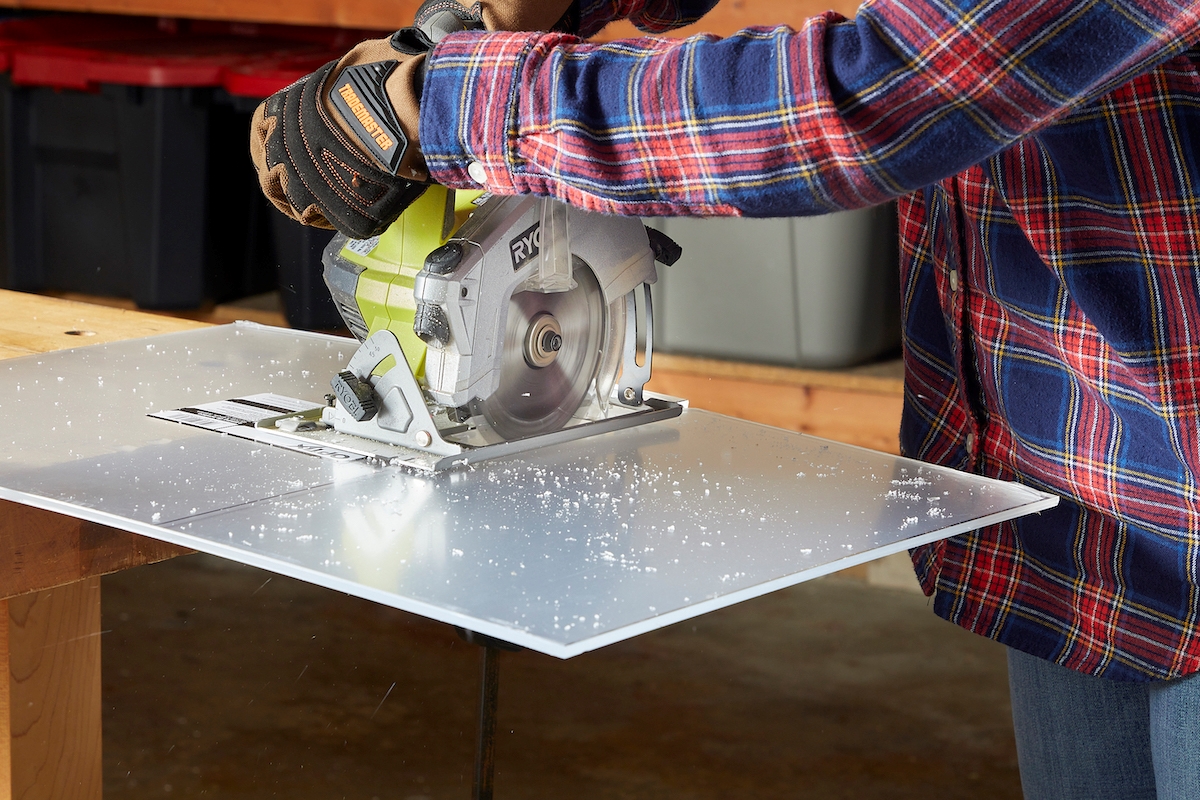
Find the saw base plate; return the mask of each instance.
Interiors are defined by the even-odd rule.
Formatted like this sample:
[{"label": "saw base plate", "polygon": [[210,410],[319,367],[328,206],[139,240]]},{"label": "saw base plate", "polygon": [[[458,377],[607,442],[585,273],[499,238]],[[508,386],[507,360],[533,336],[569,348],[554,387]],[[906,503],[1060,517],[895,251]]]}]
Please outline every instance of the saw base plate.
[{"label": "saw base plate", "polygon": [[477,429],[467,425],[446,428],[439,431],[446,441],[462,445],[462,451],[453,455],[442,455],[338,431],[332,428],[321,428],[291,432],[277,430],[276,435],[304,442],[311,442],[357,453],[389,466],[403,466],[418,470],[435,472],[527,452],[540,448],[649,423],[674,418],[681,414],[687,404],[677,399],[647,393],[642,406],[633,410],[611,405],[606,415],[595,418],[576,417],[559,430],[511,440],[496,441],[478,434]]}]

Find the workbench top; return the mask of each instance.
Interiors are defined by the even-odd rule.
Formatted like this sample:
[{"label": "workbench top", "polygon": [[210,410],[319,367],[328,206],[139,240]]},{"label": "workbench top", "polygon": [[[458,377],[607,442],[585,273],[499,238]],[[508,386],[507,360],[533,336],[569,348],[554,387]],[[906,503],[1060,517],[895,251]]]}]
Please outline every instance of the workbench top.
[{"label": "workbench top", "polygon": [[[0,500],[0,599],[36,592],[185,553],[185,549],[96,524]],[[0,289],[0,359],[40,354],[95,343],[110,342],[207,326],[201,322],[8,291]]]}]

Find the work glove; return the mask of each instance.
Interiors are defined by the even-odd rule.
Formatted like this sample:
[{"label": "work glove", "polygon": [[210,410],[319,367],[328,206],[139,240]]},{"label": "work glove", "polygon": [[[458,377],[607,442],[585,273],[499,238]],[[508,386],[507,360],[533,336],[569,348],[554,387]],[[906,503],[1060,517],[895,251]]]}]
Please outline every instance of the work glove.
[{"label": "work glove", "polygon": [[250,152],[264,194],[282,213],[306,225],[336,229],[356,239],[380,234],[422,193],[430,180],[418,142],[419,103],[424,74],[424,59],[437,41],[449,33],[466,30],[538,30],[554,26],[563,31],[577,22],[577,0],[481,0],[469,9],[454,0],[427,0],[417,11],[415,24],[387,38],[360,43],[339,61],[330,63],[265,100],[251,119]]},{"label": "work glove", "polygon": [[363,41],[340,60],[328,64],[268,98],[257,109],[251,121],[250,151],[264,195],[284,214],[306,225],[336,229],[353,238],[366,238],[380,233],[425,190],[429,178],[417,137],[424,59],[434,44],[422,30],[410,26],[385,39]]}]

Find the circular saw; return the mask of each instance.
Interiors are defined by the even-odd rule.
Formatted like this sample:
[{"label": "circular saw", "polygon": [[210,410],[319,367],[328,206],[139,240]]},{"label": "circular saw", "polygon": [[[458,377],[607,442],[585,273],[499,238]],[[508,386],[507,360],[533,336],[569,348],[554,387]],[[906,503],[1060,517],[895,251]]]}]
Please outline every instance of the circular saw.
[{"label": "circular saw", "polygon": [[673,263],[679,248],[638,220],[586,212],[549,199],[491,196],[432,187],[409,208],[383,235],[365,241],[336,236],[325,252],[325,279],[346,323],[362,344],[332,384],[336,401],[322,414],[325,423],[341,433],[424,454],[402,462],[437,468],[679,414],[679,403],[643,396],[654,345],[649,285],[656,280],[656,262]]}]

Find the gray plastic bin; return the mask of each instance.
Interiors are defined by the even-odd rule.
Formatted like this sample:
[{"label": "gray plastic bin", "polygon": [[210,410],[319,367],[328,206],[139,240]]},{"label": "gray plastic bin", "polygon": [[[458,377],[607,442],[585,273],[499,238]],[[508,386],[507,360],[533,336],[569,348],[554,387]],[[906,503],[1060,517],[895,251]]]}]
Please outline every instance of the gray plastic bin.
[{"label": "gray plastic bin", "polygon": [[866,361],[898,348],[900,341],[897,230],[894,204],[810,218],[760,219],[734,218],[663,218],[646,220],[683,246],[683,256],[672,268],[659,267],[659,281],[654,287],[655,347],[662,351],[807,367],[843,367]]}]

